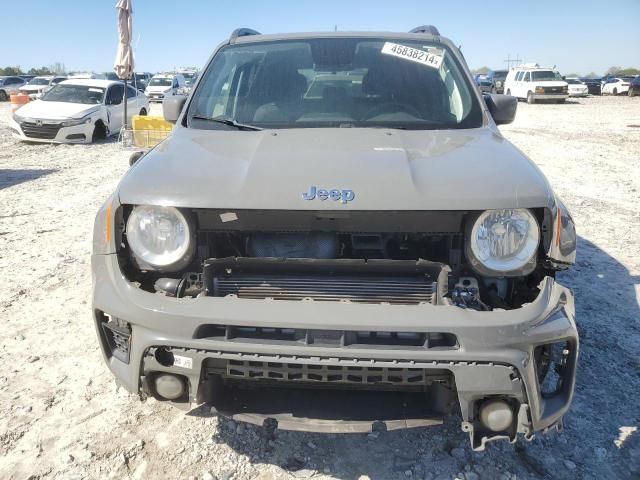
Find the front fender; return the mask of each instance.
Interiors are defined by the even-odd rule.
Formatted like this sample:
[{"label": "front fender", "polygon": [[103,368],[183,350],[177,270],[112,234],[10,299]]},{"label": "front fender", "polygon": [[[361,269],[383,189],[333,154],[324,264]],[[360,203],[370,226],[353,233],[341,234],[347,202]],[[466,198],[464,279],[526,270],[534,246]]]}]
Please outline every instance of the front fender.
[{"label": "front fender", "polygon": [[564,269],[575,263],[577,239],[575,224],[566,206],[559,197],[555,197],[555,208],[552,213],[552,233],[547,250],[547,257],[553,267],[560,269]]}]

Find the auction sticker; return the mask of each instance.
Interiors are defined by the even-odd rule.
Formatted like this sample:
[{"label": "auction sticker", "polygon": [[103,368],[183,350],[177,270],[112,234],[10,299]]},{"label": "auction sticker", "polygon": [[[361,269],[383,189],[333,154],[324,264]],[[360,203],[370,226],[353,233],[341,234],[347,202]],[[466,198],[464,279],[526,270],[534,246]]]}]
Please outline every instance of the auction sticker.
[{"label": "auction sticker", "polygon": [[425,65],[436,69],[440,68],[443,58],[443,56],[427,52],[426,51],[386,41],[383,47],[381,53],[393,56]]},{"label": "auction sticker", "polygon": [[178,355],[174,355],[174,364],[172,365],[179,367],[188,369],[192,369],[192,358]]}]

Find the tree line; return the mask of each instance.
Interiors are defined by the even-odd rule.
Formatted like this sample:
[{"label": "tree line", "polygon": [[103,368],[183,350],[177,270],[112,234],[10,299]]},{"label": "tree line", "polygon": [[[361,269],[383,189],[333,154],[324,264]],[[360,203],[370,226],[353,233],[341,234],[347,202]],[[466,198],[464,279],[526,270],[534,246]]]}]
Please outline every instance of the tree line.
[{"label": "tree line", "polygon": [[38,68],[32,68],[27,71],[23,71],[20,66],[14,66],[0,67],[0,76],[34,75],[36,76],[53,75],[62,75],[66,73],[65,64],[57,62],[47,67],[45,66]]}]

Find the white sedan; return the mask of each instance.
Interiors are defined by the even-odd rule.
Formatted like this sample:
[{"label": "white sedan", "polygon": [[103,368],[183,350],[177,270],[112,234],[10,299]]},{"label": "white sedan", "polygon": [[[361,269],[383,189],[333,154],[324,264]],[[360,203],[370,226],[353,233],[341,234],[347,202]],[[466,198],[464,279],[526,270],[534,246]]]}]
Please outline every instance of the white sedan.
[{"label": "white sedan", "polygon": [[630,87],[631,79],[626,78],[622,77],[614,77],[608,79],[602,88],[602,95],[606,94],[617,95],[624,94],[628,93]]},{"label": "white sedan", "polygon": [[586,84],[579,80],[574,78],[566,78],[565,80],[568,85],[568,95],[571,97],[584,97],[588,96],[588,88]]},{"label": "white sedan", "polygon": [[[28,103],[17,110],[13,115],[9,125],[15,137],[25,141],[61,143],[87,143],[119,133],[123,125],[124,113],[123,106],[124,82],[90,79],[77,80],[67,80],[55,86],[40,99]],[[129,126],[133,115],[146,115],[149,110],[149,103],[145,95],[127,85],[127,114]]]}]

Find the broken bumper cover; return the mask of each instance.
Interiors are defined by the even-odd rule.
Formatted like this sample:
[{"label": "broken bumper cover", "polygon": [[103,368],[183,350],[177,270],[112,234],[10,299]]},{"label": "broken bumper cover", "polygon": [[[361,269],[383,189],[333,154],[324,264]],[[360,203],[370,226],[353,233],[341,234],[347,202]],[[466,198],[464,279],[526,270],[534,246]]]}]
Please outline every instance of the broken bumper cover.
[{"label": "broken bumper cover", "polygon": [[[482,312],[432,304],[416,305],[359,304],[338,302],[286,301],[210,297],[177,299],[145,292],[128,282],[121,274],[116,255],[93,255],[94,280],[93,312],[105,360],[121,385],[135,393],[141,393],[146,377],[154,372],[170,372],[187,378],[189,401],[198,401],[202,395],[203,376],[207,362],[219,360],[231,362],[242,369],[248,365],[297,365],[306,372],[308,368],[319,369],[361,367],[449,371],[453,376],[463,419],[462,428],[470,434],[474,448],[482,449],[486,441],[498,438],[508,438],[513,441],[519,432],[530,438],[533,433],[561,425],[561,419],[570,406],[574,390],[578,343],[572,292],[547,276],[540,285],[540,293],[534,302],[516,310]],[[199,334],[203,329],[212,326],[256,327],[328,332],[405,332],[444,333],[456,339],[454,344],[429,349],[428,340],[424,346],[396,347],[369,345],[322,345],[312,342],[265,342],[248,339]],[[513,401],[516,420],[511,435],[491,435],[481,431],[477,410],[482,402],[492,398],[505,398]],[[560,343],[568,345],[561,385],[552,394],[544,393],[536,359],[536,348]],[[104,330],[105,315],[125,321],[131,334],[127,337],[127,356],[114,355]],[[165,347],[180,357],[181,361],[165,367],[151,354],[159,347]]]}]

